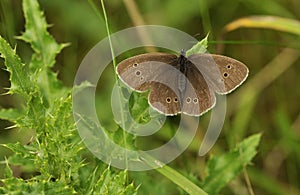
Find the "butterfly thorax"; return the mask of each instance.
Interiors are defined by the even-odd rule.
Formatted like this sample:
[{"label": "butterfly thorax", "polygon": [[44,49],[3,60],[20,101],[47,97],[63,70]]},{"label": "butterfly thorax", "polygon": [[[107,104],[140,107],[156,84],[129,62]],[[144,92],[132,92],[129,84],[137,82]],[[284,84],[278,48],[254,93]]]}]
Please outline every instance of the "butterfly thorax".
[{"label": "butterfly thorax", "polygon": [[188,62],[187,58],[186,58],[184,53],[180,53],[182,54],[178,57],[177,65],[178,63],[177,67],[179,64],[179,69],[182,74],[179,74],[177,80],[178,84],[178,88],[180,92],[180,96],[181,96],[180,98],[181,100],[184,93],[185,93],[187,81],[186,79],[187,79],[187,62]]},{"label": "butterfly thorax", "polygon": [[178,58],[179,69],[185,76],[186,74],[186,68],[187,70],[186,62],[188,61],[187,58],[186,58],[184,53],[181,53],[179,57]]}]

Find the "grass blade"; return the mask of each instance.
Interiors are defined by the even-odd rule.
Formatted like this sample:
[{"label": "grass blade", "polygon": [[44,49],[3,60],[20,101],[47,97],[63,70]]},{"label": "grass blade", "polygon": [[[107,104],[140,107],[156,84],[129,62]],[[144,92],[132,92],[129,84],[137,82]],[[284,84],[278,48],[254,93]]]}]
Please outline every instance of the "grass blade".
[{"label": "grass blade", "polygon": [[239,28],[258,28],[271,29],[290,33],[298,35],[300,35],[300,22],[297,20],[285,18],[274,16],[249,16],[251,17],[247,17],[236,20],[228,24],[224,27],[224,31],[228,32],[231,31],[235,30]]}]

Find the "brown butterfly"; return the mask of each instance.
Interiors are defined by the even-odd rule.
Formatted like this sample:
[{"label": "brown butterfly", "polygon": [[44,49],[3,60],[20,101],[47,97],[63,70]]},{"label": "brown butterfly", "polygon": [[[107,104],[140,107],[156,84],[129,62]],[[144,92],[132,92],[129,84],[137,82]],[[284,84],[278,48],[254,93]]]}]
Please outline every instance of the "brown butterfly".
[{"label": "brown butterfly", "polygon": [[150,53],[138,55],[127,59],[119,63],[117,67],[117,73],[120,79],[132,89],[139,92],[143,92],[150,90],[148,101],[150,106],[164,115],[174,115],[181,113],[193,116],[199,116],[212,108],[215,104],[216,100],[215,93],[222,94],[227,94],[235,89],[245,81],[248,75],[248,68],[243,63],[231,58],[225,56],[212,54],[194,54],[186,57],[184,52],[182,51],[179,57],[173,54],[163,53]]}]

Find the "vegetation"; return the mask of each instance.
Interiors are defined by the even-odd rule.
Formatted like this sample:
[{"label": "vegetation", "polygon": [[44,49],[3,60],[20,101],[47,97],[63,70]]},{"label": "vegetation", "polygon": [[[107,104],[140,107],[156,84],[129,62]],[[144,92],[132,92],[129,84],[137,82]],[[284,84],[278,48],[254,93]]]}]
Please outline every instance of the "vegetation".
[{"label": "vegetation", "polygon": [[[299,139],[300,119],[298,66],[300,54],[299,49],[300,26],[299,15],[296,8],[300,6],[300,2],[296,1],[287,2],[278,0],[245,1],[219,0],[209,1],[199,0],[183,1],[177,0],[153,1],[85,1],[57,0],[47,1],[27,0],[17,1],[1,0],[0,5],[0,58],[1,74],[0,101],[0,194],[55,194],[230,194],[299,194],[300,150]],[[209,112],[201,117],[198,132],[189,148],[178,158],[168,165],[151,171],[135,172],[115,168],[110,166],[93,156],[83,143],[77,131],[72,113],[72,86],[76,71],[86,53],[99,41],[108,36],[108,32],[116,32],[125,28],[142,24],[154,24],[174,27],[196,37],[199,41],[208,34],[208,50],[212,53],[218,53],[232,57],[244,62],[249,67],[250,75],[245,84],[228,96],[227,115],[221,135],[211,151],[204,158],[197,155],[210,116]],[[106,106],[110,104],[110,94],[116,78],[113,64],[106,69],[99,82],[106,84],[98,86],[95,100],[100,121],[115,142],[133,149],[136,143],[154,146],[167,142],[176,131],[176,122],[181,117],[169,117],[163,129],[148,138],[141,141],[120,129],[113,119],[112,111]],[[131,111],[137,121],[145,123],[149,120],[147,99],[147,95],[133,94],[130,100]],[[150,48],[139,48],[126,53],[126,57],[145,52]]]}]

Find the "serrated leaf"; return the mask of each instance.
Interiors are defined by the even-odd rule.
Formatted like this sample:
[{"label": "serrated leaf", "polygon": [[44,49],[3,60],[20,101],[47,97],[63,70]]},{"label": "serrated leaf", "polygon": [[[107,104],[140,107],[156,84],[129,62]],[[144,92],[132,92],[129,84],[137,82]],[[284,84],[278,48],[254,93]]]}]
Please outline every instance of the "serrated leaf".
[{"label": "serrated leaf", "polygon": [[2,145],[8,148],[14,152],[14,155],[10,156],[8,159],[9,164],[16,165],[21,165],[25,166],[28,165],[33,164],[33,159],[35,159],[38,154],[37,150],[33,147],[28,145],[22,145],[22,144],[18,142],[16,143],[12,143],[4,144]]},{"label": "serrated leaf", "polygon": [[244,140],[240,143],[230,152],[225,154],[218,157],[214,157],[209,160],[207,167],[207,176],[202,183],[204,190],[210,194],[218,194],[222,187],[223,187],[230,181],[236,177],[243,169],[243,167],[250,163],[253,158],[257,153],[256,148],[260,140],[261,134],[256,134]]},{"label": "serrated leaf", "polygon": [[30,180],[25,180],[13,177],[8,178],[4,179],[1,181],[4,183],[4,187],[0,187],[0,191],[4,194],[75,194],[75,190],[70,186],[66,185],[67,184],[62,181],[50,181],[45,179],[43,180],[37,177]]},{"label": "serrated leaf", "polygon": [[19,142],[15,143],[11,143],[3,144],[3,146],[4,146],[15,152],[16,154],[20,154],[25,156],[26,155],[36,154],[38,153],[36,148],[34,146],[30,145],[23,145]]},{"label": "serrated leaf", "polygon": [[125,133],[123,129],[119,128],[117,130],[111,133],[110,133],[112,138],[116,144],[117,143],[121,146],[126,148],[129,149],[135,150],[135,144],[136,136],[132,134],[126,132]]},{"label": "serrated leaf", "polygon": [[130,104],[130,109],[132,118],[134,118],[134,120],[140,123],[146,123],[150,121],[151,119],[150,115],[149,114],[149,109],[148,98],[148,94],[142,94],[135,92],[133,92],[131,96],[129,104]]},{"label": "serrated leaf", "polygon": [[55,101],[55,107],[56,109],[50,114],[57,117],[53,118],[53,126],[59,127],[66,130],[71,128],[75,125],[73,121],[74,120],[70,120],[72,117],[72,109],[71,96],[66,97],[68,98],[62,99],[62,98]]},{"label": "serrated leaf", "polygon": [[4,174],[6,178],[12,178],[13,177],[13,173],[10,167],[9,166],[7,161],[6,160],[6,165],[5,169]]},{"label": "serrated leaf", "polygon": [[32,78],[35,82],[39,88],[44,99],[43,104],[47,107],[58,97],[63,95],[65,91],[59,89],[64,89],[57,77],[50,69],[55,63],[55,57],[62,49],[69,44],[58,44],[52,36],[48,33],[47,29],[48,25],[45,19],[43,12],[40,11],[39,5],[37,1],[27,0],[23,0],[23,9],[26,23],[25,26],[25,31],[19,38],[30,44],[35,53],[32,56],[31,61],[29,65]]},{"label": "serrated leaf", "polygon": [[32,58],[32,61],[29,67],[33,69],[33,72],[39,71],[47,67],[51,67],[54,65],[56,56],[67,44],[57,44],[53,37],[48,33],[47,29],[48,25],[46,22],[43,12],[40,11],[39,5],[37,1],[29,0],[23,0],[23,9],[26,23],[25,26],[25,32],[19,38],[29,43],[35,52]]},{"label": "serrated leaf", "polygon": [[99,192],[99,194],[118,194],[127,195],[135,194],[137,193],[137,189],[133,186],[133,184],[126,185],[127,175],[128,174],[126,170],[118,173],[117,174],[112,172],[110,169],[110,167],[108,167],[102,174],[100,178],[96,184],[95,187],[94,191],[97,192]]},{"label": "serrated leaf", "polygon": [[19,57],[6,41],[0,36],[0,52],[1,56],[0,57],[5,59],[5,64],[7,68],[6,70],[10,73],[10,79],[11,85],[8,94],[19,93],[23,95],[24,97],[28,97],[29,92],[33,89],[32,88],[30,78],[29,76],[27,67],[22,63],[20,58]]},{"label": "serrated leaf", "polygon": [[207,34],[207,36],[196,44],[190,49],[187,51],[186,52],[186,56],[189,56],[193,54],[201,53],[205,53],[207,51],[208,43],[208,38],[209,34]]},{"label": "serrated leaf", "polygon": [[63,86],[61,82],[57,79],[57,74],[54,73],[49,70],[45,70],[40,73],[38,78],[37,83],[43,97],[43,103],[47,108],[51,104],[58,98],[64,97],[67,93],[68,94],[69,89]]},{"label": "serrated leaf", "polygon": [[0,119],[7,120],[12,122],[16,122],[18,118],[19,119],[23,114],[22,111],[21,111],[17,109],[0,109]]},{"label": "serrated leaf", "polygon": [[38,132],[40,130],[44,131],[45,122],[45,118],[46,108],[43,104],[43,100],[40,94],[41,93],[36,92],[34,94],[33,92],[28,101],[27,106],[28,110],[26,115],[20,122],[24,123],[22,125],[22,126],[34,129]]},{"label": "serrated leaf", "polygon": [[[34,167],[34,161],[32,157],[33,156],[29,157],[27,154],[26,156],[19,154],[15,154],[11,156],[9,156],[8,161],[10,165],[21,166],[22,166],[23,172],[26,172],[25,169],[29,170],[33,172],[37,170],[35,169],[38,167]],[[38,155],[37,153],[36,155]]]},{"label": "serrated leaf", "polygon": [[19,154],[27,154],[28,152],[28,151],[23,145],[18,142],[19,143],[10,143],[4,144],[2,145],[10,149],[16,153]]},{"label": "serrated leaf", "polygon": [[96,87],[96,86],[87,81],[83,81],[85,82],[80,83],[80,85],[74,85],[72,91],[73,96],[77,95],[77,94],[82,92],[84,90],[88,88],[95,87]]}]

